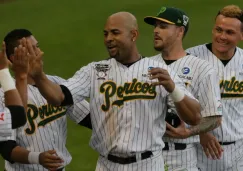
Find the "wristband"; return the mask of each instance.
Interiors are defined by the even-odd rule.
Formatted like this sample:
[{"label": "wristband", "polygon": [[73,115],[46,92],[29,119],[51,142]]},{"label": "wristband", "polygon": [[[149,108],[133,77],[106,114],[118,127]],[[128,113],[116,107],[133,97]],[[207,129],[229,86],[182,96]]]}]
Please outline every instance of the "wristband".
[{"label": "wristband", "polygon": [[29,152],[28,156],[28,160],[30,164],[39,164],[39,158],[40,152]]},{"label": "wristband", "polygon": [[0,83],[4,92],[6,92],[10,90],[16,89],[15,82],[14,82],[12,77],[11,76],[8,68],[3,68],[5,69],[0,70]]},{"label": "wristband", "polygon": [[184,96],[185,96],[184,92],[180,90],[180,89],[175,86],[175,87],[172,93],[171,92],[171,97],[174,102],[181,102],[179,101],[183,100]]}]

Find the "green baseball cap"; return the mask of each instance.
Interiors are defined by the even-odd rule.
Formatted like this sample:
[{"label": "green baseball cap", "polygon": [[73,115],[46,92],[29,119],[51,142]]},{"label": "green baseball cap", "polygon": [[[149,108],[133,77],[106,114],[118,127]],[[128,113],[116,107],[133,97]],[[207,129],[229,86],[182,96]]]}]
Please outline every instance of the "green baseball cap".
[{"label": "green baseball cap", "polygon": [[144,19],[144,20],[147,24],[154,25],[157,20],[170,24],[179,26],[183,26],[185,27],[185,31],[186,33],[189,27],[189,18],[186,14],[186,13],[181,10],[177,8],[171,7],[161,7],[159,12],[158,12],[156,16],[146,16]]}]

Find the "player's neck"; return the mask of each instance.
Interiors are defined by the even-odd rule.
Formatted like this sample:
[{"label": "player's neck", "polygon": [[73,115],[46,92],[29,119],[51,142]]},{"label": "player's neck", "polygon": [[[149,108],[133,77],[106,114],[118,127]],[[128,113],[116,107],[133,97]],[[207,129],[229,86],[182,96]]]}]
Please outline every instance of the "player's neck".
[{"label": "player's neck", "polygon": [[33,79],[29,76],[28,75],[27,82],[29,85],[35,85],[35,83],[34,79]]},{"label": "player's neck", "polygon": [[137,48],[133,48],[135,49],[130,53],[129,57],[130,55],[130,58],[123,61],[118,61],[121,62],[123,64],[133,63],[141,59],[141,55],[139,53]]},{"label": "player's neck", "polygon": [[168,60],[177,60],[187,55],[186,54],[186,53],[183,47],[182,46],[182,45],[178,46],[172,46],[162,50],[161,52],[163,59]]},{"label": "player's neck", "polygon": [[226,53],[222,53],[218,51],[217,50],[212,44],[212,51],[215,56],[221,60],[230,60],[234,55],[236,49],[235,48],[230,50],[231,51],[224,52]]}]

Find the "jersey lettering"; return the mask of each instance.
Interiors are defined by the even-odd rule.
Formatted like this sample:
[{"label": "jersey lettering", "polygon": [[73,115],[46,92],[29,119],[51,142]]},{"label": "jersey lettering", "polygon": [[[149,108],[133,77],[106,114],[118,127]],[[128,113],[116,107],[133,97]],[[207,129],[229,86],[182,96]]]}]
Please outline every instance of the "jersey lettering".
[{"label": "jersey lettering", "polygon": [[[136,80],[138,79],[133,79],[132,83],[124,83],[124,86],[119,86],[117,87],[116,83],[112,81],[108,81],[104,83],[100,86],[100,91],[105,97],[105,104],[102,104],[101,108],[103,111],[107,111],[109,110],[111,106],[115,105],[119,107],[121,107],[125,101],[127,101],[139,99],[154,99],[156,96],[155,86],[151,84],[147,83],[142,83],[138,81]],[[111,102],[110,98],[114,96],[116,94],[120,100],[116,100],[112,102]]]},{"label": "jersey lettering", "polygon": [[240,81],[236,80],[236,77],[232,77],[231,80],[221,80],[220,83],[220,89],[223,89],[224,91],[224,93],[221,93],[221,97],[223,98],[236,97],[243,97],[242,90],[243,92],[243,81]]},{"label": "jersey lettering", "polygon": [[[65,115],[66,109],[63,107],[55,107],[49,104],[39,107],[39,108],[34,105],[30,104],[28,104],[27,119],[27,120],[29,124],[29,128],[25,129],[26,134],[31,135],[34,133],[35,133],[37,127],[45,126],[45,125],[50,123],[55,120]],[[34,121],[36,120],[38,116],[40,117],[41,121],[36,125]]]}]

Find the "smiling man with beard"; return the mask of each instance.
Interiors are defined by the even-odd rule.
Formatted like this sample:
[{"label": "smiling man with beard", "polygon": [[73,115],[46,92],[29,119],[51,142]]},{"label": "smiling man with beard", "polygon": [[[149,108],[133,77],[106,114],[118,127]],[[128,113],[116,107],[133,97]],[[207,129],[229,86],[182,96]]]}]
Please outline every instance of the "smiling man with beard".
[{"label": "smiling man with beard", "polygon": [[[171,67],[183,81],[189,91],[198,99],[201,106],[201,114],[202,118],[200,123],[195,126],[186,125],[179,117],[174,107],[170,103],[167,107],[167,117],[166,115],[167,126],[166,135],[162,138],[165,142],[165,147],[163,150],[163,155],[169,171],[179,170],[198,171],[197,164],[196,145],[199,141],[199,137],[198,134],[210,131],[219,126],[221,122],[220,94],[217,75],[212,66],[207,62],[185,52],[183,45],[183,40],[189,28],[189,17],[181,10],[177,8],[167,7],[161,7],[160,10],[156,16],[151,16],[145,17],[144,21],[149,24],[154,26],[154,49],[162,53],[150,58],[160,62]],[[215,157],[220,157],[221,152],[219,149],[219,155]],[[219,144],[218,148],[221,149]]]}]

